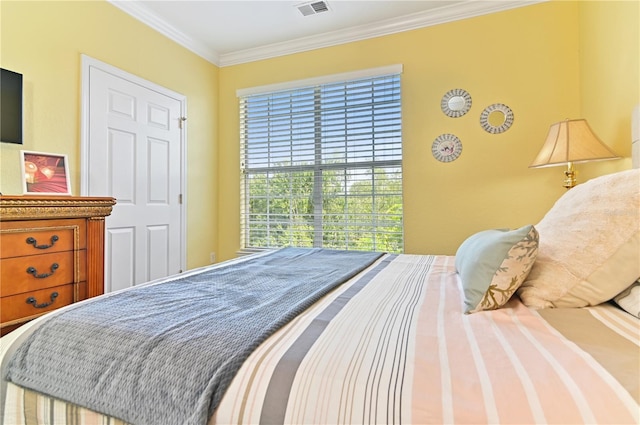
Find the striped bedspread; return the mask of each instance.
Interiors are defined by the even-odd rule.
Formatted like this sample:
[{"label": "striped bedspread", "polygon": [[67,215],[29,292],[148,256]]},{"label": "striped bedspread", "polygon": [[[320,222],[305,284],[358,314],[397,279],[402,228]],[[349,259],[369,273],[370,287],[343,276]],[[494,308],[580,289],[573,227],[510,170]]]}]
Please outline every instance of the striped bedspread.
[{"label": "striped bedspread", "polygon": [[[453,257],[403,255],[382,257],[368,269],[317,302],[258,347],[239,370],[209,424],[278,424],[387,424],[500,423],[504,424],[557,423],[638,424],[639,416],[640,325],[638,319],[608,304],[586,309],[529,310],[515,298],[500,310],[463,315],[460,284],[454,271]],[[120,421],[8,384],[4,423],[80,424],[97,423],[116,424]]]}]

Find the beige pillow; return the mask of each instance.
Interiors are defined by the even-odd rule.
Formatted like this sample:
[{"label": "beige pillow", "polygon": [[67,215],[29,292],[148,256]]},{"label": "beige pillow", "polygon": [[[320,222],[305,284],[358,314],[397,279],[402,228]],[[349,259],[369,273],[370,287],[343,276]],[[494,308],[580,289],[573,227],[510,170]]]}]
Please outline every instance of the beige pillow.
[{"label": "beige pillow", "polygon": [[640,276],[640,169],[634,169],[598,177],[568,190],[555,204],[535,227],[539,233],[539,249],[537,258],[526,280],[517,292],[525,305],[536,308],[557,307],[579,307],[599,304],[614,297]]},{"label": "beige pillow", "polygon": [[613,298],[613,301],[624,310],[636,317],[640,318],[640,279],[639,279],[629,287],[619,294]]}]

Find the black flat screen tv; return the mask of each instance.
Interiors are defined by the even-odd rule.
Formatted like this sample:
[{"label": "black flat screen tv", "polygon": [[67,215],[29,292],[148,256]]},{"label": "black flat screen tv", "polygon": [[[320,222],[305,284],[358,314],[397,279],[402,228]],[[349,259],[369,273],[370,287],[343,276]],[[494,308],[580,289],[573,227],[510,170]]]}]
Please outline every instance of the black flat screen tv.
[{"label": "black flat screen tv", "polygon": [[23,144],[23,78],[22,74],[0,68],[0,141],[8,143]]}]

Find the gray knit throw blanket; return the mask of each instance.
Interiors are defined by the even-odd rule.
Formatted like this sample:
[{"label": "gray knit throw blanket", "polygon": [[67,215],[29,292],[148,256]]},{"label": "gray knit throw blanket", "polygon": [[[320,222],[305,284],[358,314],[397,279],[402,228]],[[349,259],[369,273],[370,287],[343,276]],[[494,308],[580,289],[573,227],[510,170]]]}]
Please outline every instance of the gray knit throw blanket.
[{"label": "gray knit throw blanket", "polygon": [[75,306],[43,323],[17,350],[8,369],[7,380],[22,386],[139,425],[206,424],[242,363],[260,343],[327,293],[374,262],[382,254],[318,249],[285,248],[267,255],[154,285],[141,287],[97,299]]}]

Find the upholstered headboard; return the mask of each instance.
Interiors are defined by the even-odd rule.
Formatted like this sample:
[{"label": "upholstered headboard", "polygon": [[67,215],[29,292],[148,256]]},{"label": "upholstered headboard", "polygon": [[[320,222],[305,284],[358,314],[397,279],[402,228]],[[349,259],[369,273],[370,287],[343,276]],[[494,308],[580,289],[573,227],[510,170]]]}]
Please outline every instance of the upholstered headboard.
[{"label": "upholstered headboard", "polygon": [[640,104],[635,106],[632,115],[632,121],[631,125],[632,129],[632,164],[633,168],[640,168]]}]

